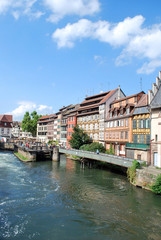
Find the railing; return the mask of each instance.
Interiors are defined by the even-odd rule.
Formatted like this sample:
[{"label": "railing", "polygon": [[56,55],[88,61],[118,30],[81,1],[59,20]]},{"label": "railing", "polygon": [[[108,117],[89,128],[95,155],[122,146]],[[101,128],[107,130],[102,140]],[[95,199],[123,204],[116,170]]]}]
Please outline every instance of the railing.
[{"label": "railing", "polygon": [[[94,152],[85,151],[81,150],[71,149],[59,148],[59,152],[62,153],[73,155],[93,160],[96,160],[113,164],[125,167],[131,167],[133,163],[133,159],[128,158],[114,155],[112,155],[101,153],[98,154]],[[142,163],[143,161],[138,160],[138,162]]]}]

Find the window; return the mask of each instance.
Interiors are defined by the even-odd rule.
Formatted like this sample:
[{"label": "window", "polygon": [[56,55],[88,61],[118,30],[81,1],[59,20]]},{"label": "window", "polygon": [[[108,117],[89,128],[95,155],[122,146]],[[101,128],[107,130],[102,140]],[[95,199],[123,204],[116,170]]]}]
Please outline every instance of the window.
[{"label": "window", "polygon": [[93,130],[93,124],[90,124],[90,130]]},{"label": "window", "polygon": [[109,128],[109,122],[107,122],[106,127]]},{"label": "window", "polygon": [[159,141],[158,140],[158,135],[155,135],[155,142]]},{"label": "window", "polygon": [[150,129],[150,119],[146,119],[146,129]]},{"label": "window", "polygon": [[119,132],[117,132],[117,139],[119,139]]},{"label": "window", "polygon": [[121,125],[123,128],[124,124],[124,120],[121,120]]},{"label": "window", "polygon": [[95,124],[95,128],[97,131],[98,127],[98,124],[96,122]]},{"label": "window", "polygon": [[133,120],[133,129],[137,129],[137,120]]},{"label": "window", "polygon": [[128,139],[128,132],[126,130],[125,135],[125,139]]},{"label": "window", "polygon": [[129,108],[126,109],[126,113],[128,116],[129,112]]},{"label": "window", "polygon": [[106,139],[108,139],[108,132],[106,132]]},{"label": "window", "polygon": [[146,144],[150,144],[150,135],[146,135]]},{"label": "window", "polygon": [[128,127],[128,119],[125,119],[125,127]]},{"label": "window", "polygon": [[133,137],[133,143],[138,143],[138,135],[134,134]]},{"label": "window", "polygon": [[139,136],[139,143],[144,144],[145,144],[145,135],[141,134]]},{"label": "window", "polygon": [[115,139],[115,132],[113,132],[113,139]]},{"label": "window", "polygon": [[139,122],[139,129],[147,128],[146,127],[146,120],[144,119],[140,119]]},{"label": "window", "polygon": [[120,120],[117,121],[117,125],[119,128],[120,124]]},{"label": "window", "polygon": [[96,133],[95,133],[94,137],[95,139],[96,141],[98,137]]},{"label": "window", "polygon": [[109,139],[111,139],[111,132],[109,132]]},{"label": "window", "polygon": [[113,121],[110,122],[110,127],[113,127]]},{"label": "window", "polygon": [[90,137],[92,140],[93,138],[93,134],[91,132]]},{"label": "window", "polygon": [[89,127],[87,123],[86,128],[86,130],[88,130],[88,126]]},{"label": "window", "polygon": [[112,118],[112,112],[110,112],[110,118]]},{"label": "window", "polygon": [[121,139],[123,139],[123,132],[121,132]]}]

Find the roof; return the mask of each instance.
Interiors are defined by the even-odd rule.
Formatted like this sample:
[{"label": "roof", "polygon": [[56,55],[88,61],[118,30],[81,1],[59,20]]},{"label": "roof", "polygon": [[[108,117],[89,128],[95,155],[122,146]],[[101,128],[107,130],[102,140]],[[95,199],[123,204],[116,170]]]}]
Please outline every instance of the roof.
[{"label": "roof", "polygon": [[150,105],[152,109],[159,108],[161,108],[161,84],[157,92],[152,101]]},{"label": "roof", "polygon": [[114,89],[114,90],[109,91],[95,95],[89,96],[91,97],[86,97],[84,101],[81,103],[79,108],[78,109],[78,113],[79,111],[78,115],[83,114],[84,114],[85,116],[86,112],[82,113],[82,111],[91,109],[96,108],[100,109],[99,108],[99,105],[106,102],[106,100],[118,89]]},{"label": "roof", "polygon": [[13,120],[13,116],[11,115],[0,115],[0,121],[5,122],[12,122]]},{"label": "roof", "polygon": [[48,119],[54,117],[56,117],[56,114],[50,114],[52,115],[48,115],[40,117],[39,120],[43,120]]},{"label": "roof", "polygon": [[113,89],[115,90],[112,90],[104,97],[100,103],[101,104],[105,103],[107,99],[115,93],[118,89]]},{"label": "roof", "polygon": [[145,94],[145,93],[146,92],[142,91],[136,94],[131,95],[123,98],[118,99],[112,102],[112,104],[115,103],[123,101],[130,98],[135,97],[142,93]]},{"label": "roof", "polygon": [[143,94],[139,101],[135,107],[136,108],[146,106],[148,105],[148,94]]}]

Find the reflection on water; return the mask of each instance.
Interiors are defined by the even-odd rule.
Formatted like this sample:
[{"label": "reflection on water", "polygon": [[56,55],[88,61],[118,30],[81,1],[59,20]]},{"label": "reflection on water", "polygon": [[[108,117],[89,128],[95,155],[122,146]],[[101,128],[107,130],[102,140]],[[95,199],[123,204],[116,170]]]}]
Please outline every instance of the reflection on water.
[{"label": "reflection on water", "polygon": [[65,239],[86,239],[90,240],[101,239],[111,240],[116,239],[148,239],[161,240],[161,230],[160,223],[161,219],[161,197],[155,195],[149,192],[134,187],[128,183],[126,177],[103,170],[85,168],[81,169],[79,163],[66,158],[62,154],[60,163],[54,162],[26,163],[19,162],[16,157],[8,153],[0,153],[0,216],[1,220],[0,227],[0,239],[37,239],[42,240],[46,239],[50,240]]}]

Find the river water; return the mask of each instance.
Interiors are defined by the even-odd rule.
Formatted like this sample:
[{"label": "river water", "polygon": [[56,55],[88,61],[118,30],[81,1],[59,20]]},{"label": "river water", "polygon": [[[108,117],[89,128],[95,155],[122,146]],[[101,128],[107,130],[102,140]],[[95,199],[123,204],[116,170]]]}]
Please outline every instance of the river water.
[{"label": "river water", "polygon": [[142,189],[130,185],[126,177],[106,170],[92,169],[81,169],[78,162],[67,159],[62,154],[60,163],[48,162],[26,163],[20,162],[13,154],[1,152],[0,155],[0,239],[23,240],[31,239],[46,240],[130,240],[148,240],[161,240],[161,197]]}]

